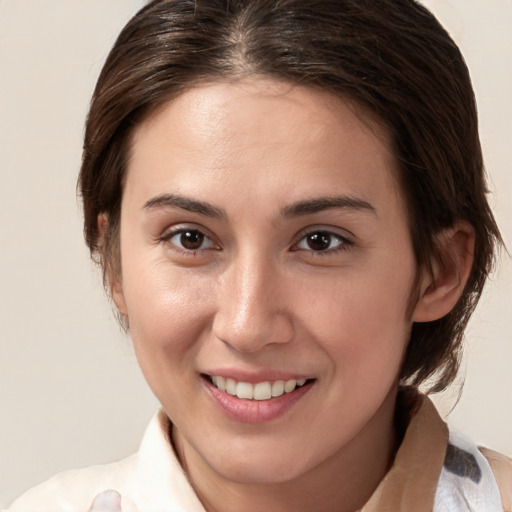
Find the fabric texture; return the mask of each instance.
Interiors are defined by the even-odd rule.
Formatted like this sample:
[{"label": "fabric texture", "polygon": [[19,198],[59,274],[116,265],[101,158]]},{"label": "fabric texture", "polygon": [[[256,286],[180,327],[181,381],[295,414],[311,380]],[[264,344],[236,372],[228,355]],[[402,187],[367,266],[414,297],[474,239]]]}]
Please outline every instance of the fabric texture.
[{"label": "fabric texture", "polygon": [[489,463],[496,479],[501,496],[504,509],[504,512],[512,512],[512,459],[509,458],[502,454],[487,448],[480,448],[480,450]]},{"label": "fabric texture", "polygon": [[[475,444],[458,434],[450,433],[429,398],[415,395],[404,437],[392,466],[364,508],[364,512],[499,512],[503,510],[501,500],[505,505],[505,511],[509,512],[512,499],[512,461],[506,457],[490,450],[479,451]],[[62,473],[29,491],[12,504],[7,512],[82,512],[99,510],[98,502],[114,502],[117,512],[120,494],[122,512],[205,512],[176,457],[169,437],[170,422],[161,409],[153,418],[146,431],[137,454],[116,463]]]},{"label": "fabric texture", "polygon": [[469,511],[502,512],[503,508],[497,483],[489,463],[473,442],[458,433],[450,432],[449,442],[435,497],[434,512],[460,512]]}]

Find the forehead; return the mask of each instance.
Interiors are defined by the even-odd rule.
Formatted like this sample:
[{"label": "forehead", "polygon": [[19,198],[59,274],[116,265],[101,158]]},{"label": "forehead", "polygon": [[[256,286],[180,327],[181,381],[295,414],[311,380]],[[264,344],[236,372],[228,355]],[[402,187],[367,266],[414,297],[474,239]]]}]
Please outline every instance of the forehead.
[{"label": "forehead", "polygon": [[220,82],[205,84],[190,89],[160,107],[136,128],[133,135],[126,181],[149,194],[158,192],[150,187],[187,187],[186,179],[197,189],[198,183],[206,195],[230,184],[240,187],[245,183],[255,190],[267,190],[270,182],[274,185],[290,186],[290,179],[294,179],[294,186],[287,195],[304,195],[308,186],[310,195],[324,195],[335,181],[350,194],[354,186],[370,191],[380,188],[384,193],[399,192],[397,163],[393,153],[388,130],[374,115],[358,104],[317,89],[264,79],[252,79],[234,83]]}]

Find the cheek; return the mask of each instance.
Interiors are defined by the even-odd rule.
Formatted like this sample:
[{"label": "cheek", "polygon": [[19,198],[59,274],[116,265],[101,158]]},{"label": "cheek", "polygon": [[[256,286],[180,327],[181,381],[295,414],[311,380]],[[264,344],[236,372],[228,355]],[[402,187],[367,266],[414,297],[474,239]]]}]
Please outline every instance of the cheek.
[{"label": "cheek", "polygon": [[412,285],[414,264],[406,260],[402,265],[379,267],[379,271],[354,275],[327,283],[320,295],[311,300],[311,296],[302,298],[307,299],[308,307],[302,309],[307,313],[304,319],[307,329],[335,362],[338,368],[346,375],[356,376],[359,372],[374,372],[375,376],[396,368],[400,363],[409,337],[411,325],[407,318],[407,308],[410,289]]},{"label": "cheek", "polygon": [[184,353],[194,348],[211,319],[213,314],[212,299],[214,293],[211,280],[202,278],[190,271],[172,266],[167,262],[147,262],[135,266],[126,260],[126,272],[123,278],[123,291],[127,308],[131,335],[139,361],[144,370],[145,365],[163,365],[189,356]]},{"label": "cheek", "polygon": [[207,287],[186,275],[178,276],[175,272],[163,271],[161,266],[156,265],[155,272],[142,271],[130,277],[125,284],[125,292],[130,324],[130,332],[138,362],[146,380],[156,397],[176,422],[181,422],[180,411],[187,411],[194,398],[198,383],[194,370],[198,353],[206,340],[207,326],[210,321],[211,310]]}]

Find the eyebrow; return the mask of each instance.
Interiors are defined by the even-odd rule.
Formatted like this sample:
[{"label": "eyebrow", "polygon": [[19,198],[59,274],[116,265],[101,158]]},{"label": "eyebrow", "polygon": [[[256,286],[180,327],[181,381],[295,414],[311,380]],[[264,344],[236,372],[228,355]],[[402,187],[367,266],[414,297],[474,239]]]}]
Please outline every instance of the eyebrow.
[{"label": "eyebrow", "polygon": [[367,211],[376,215],[376,209],[371,204],[364,200],[353,196],[348,196],[343,195],[339,196],[314,198],[309,200],[300,201],[284,207],[281,212],[284,217],[296,217],[320,212],[329,209],[341,209],[361,211]]},{"label": "eyebrow", "polygon": [[178,194],[162,194],[151,199],[146,202],[143,207],[144,210],[149,210],[157,208],[173,207],[182,209],[191,212],[207,216],[213,218],[226,218],[227,216],[224,211],[206,202],[194,200]]},{"label": "eyebrow", "polygon": [[[376,215],[376,210],[371,204],[366,201],[356,197],[341,195],[343,196],[325,197],[321,197],[297,202],[284,207],[281,211],[281,215],[286,218],[295,217],[317,213],[329,209],[342,209],[368,211]],[[162,194],[147,201],[143,206],[143,210],[148,210],[167,207],[176,208],[218,219],[228,217],[225,211],[207,202],[199,201],[177,194]]]}]

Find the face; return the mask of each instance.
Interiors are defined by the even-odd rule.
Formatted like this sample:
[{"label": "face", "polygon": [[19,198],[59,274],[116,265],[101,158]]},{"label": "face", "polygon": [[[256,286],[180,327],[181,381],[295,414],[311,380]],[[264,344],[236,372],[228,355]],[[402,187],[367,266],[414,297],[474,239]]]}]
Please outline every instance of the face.
[{"label": "face", "polygon": [[260,79],[235,83],[213,83],[191,89],[164,106],[135,130],[121,210],[121,275],[114,287],[114,299],[128,319],[137,356],[148,383],[174,424],[176,435],[186,454],[220,476],[240,482],[274,482],[292,479],[344,457],[352,446],[375,443],[390,424],[398,376],[411,325],[406,312],[416,271],[405,211],[396,180],[397,171],[386,132],[363,110],[323,92]]}]

